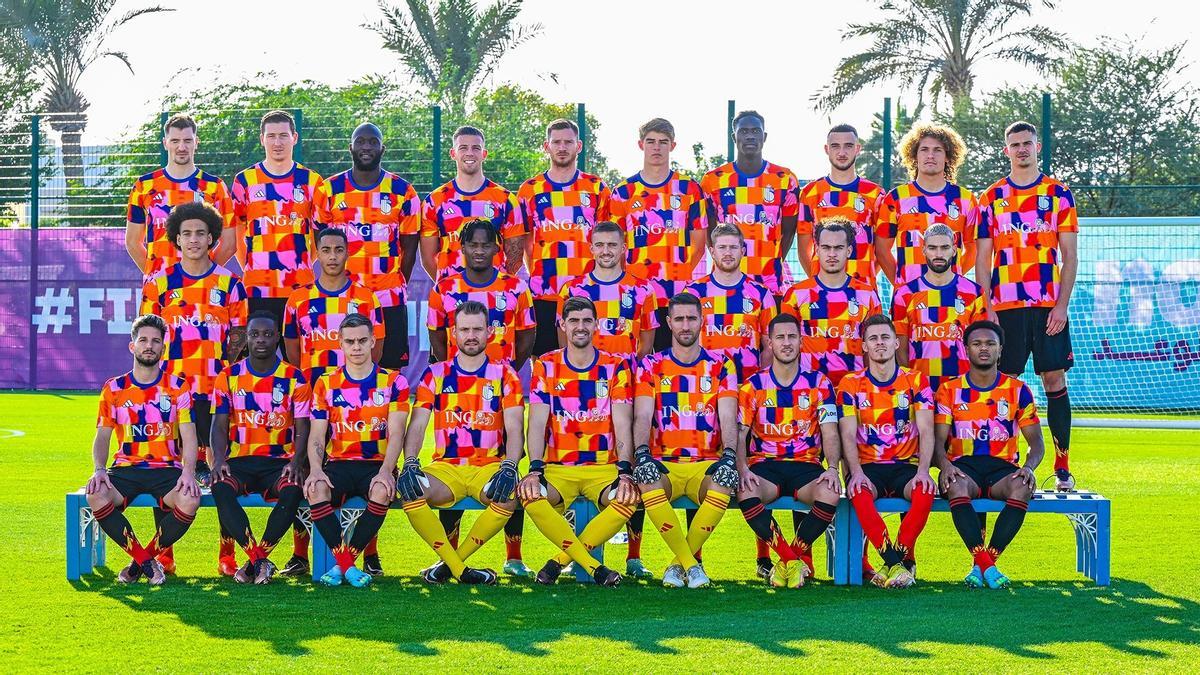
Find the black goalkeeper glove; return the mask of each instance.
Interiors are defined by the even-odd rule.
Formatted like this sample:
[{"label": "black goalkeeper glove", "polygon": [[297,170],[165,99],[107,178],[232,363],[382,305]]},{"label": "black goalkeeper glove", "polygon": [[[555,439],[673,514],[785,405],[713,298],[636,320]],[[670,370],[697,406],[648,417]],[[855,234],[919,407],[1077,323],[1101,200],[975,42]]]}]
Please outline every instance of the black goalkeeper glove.
[{"label": "black goalkeeper glove", "polygon": [[494,502],[507,502],[515,489],[518,479],[516,463],[507,459],[502,462],[499,470],[485,488],[485,497]]},{"label": "black goalkeeper glove", "polygon": [[738,487],[740,480],[740,475],[736,468],[736,456],[734,450],[730,448],[725,448],[720,458],[706,471],[706,475],[710,475],[714,483],[723,487],[733,490]]},{"label": "black goalkeeper glove", "polygon": [[648,445],[642,445],[635,449],[633,474],[634,480],[641,485],[648,485],[656,483],[660,480],[662,475],[670,473],[663,463],[653,458]]},{"label": "black goalkeeper glove", "polygon": [[403,468],[396,478],[396,491],[403,502],[410,502],[422,498],[424,494],[424,486],[428,485],[428,479],[422,471],[416,458],[410,458],[405,461]]}]

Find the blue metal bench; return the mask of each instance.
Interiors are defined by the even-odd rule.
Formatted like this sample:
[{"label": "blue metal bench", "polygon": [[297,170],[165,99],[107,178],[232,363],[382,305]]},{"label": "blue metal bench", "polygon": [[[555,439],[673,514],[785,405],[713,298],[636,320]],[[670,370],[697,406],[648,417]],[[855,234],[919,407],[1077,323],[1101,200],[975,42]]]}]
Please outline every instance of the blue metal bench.
[{"label": "blue metal bench", "polygon": [[[1106,586],[1110,584],[1111,503],[1109,499],[1093,492],[1081,491],[1064,493],[1045,491],[1038,491],[1029,503],[1028,513],[1056,513],[1065,515],[1071,521],[1076,536],[1077,570],[1092,580],[1099,586]],[[863,584],[862,553],[864,534],[858,517],[849,517],[846,540],[849,583],[857,586]],[[880,514],[903,513],[910,509],[910,502],[897,498],[876,499],[876,506]],[[977,512],[998,512],[1004,508],[1005,502],[1000,500],[976,499],[971,502]],[[933,502],[933,512],[949,512],[949,501],[939,498]]]}]

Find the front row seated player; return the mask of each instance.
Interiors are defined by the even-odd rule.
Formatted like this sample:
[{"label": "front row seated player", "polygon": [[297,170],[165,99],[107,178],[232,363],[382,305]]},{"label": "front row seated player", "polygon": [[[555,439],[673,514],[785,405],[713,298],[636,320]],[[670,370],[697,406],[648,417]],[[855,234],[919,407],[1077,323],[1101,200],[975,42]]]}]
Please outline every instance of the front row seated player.
[{"label": "front row seated player", "polygon": [[[624,527],[637,507],[640,496],[632,476],[632,385],[627,358],[599,350],[593,344],[598,322],[595,303],[584,297],[568,297],[563,303],[558,328],[566,338],[567,346],[541,356],[533,365],[528,428],[529,471],[518,487],[518,494],[531,518],[554,543],[562,545],[575,540],[575,534],[558,513],[581,495],[596,505],[599,511],[577,538],[588,551],[608,541]],[[546,563],[535,577],[539,584],[553,584],[573,558],[601,585],[616,585],[621,579],[620,575],[594,561],[590,555],[582,556],[566,547]],[[552,536],[541,521],[552,521],[568,528],[559,537]]]},{"label": "front row seated player", "polygon": [[[968,374],[943,383],[936,394],[936,460],[940,470],[941,492],[948,498],[953,522],[974,560],[974,566],[963,581],[970,587],[1005,588],[1011,582],[995,565],[995,561],[1014,538],[1022,524],[1036,485],[1034,472],[1044,456],[1044,443],[1033,395],[1026,384],[998,371],[1004,336],[1000,326],[990,321],[975,321],[964,330],[963,339],[970,365]],[[990,542],[985,547],[977,516],[970,501],[977,498],[1004,499],[1006,504],[997,517]],[[1018,430],[1027,443],[1029,451],[1023,465],[1019,465]]]},{"label": "front row seated player", "polygon": [[[844,460],[847,467],[847,494],[870,544],[879,552],[885,564],[882,571],[869,573],[871,583],[886,588],[905,588],[915,584],[915,573],[905,563],[928,519],[936,489],[929,472],[933,454],[934,429],[933,396],[926,377],[919,372],[899,366],[895,360],[899,344],[893,324],[885,315],[869,316],[859,327],[867,368],[844,377],[838,387],[839,420]],[[902,520],[894,544],[875,505],[875,500],[881,497],[901,497],[911,502],[911,508]]]},{"label": "front row seated player", "polygon": [[[634,476],[641,492],[645,511],[676,557],[663,575],[663,586],[698,588],[711,583],[696,555],[724,515],[739,479],[735,464],[737,393],[734,367],[725,356],[700,348],[699,337],[703,324],[701,302],[695,295],[680,292],[668,301],[666,319],[671,335],[671,344],[666,350],[648,355],[639,367],[635,401],[634,440],[636,444]],[[670,500],[683,495],[700,505],[685,535]],[[724,451],[718,454],[718,442],[723,443]]]},{"label": "front row seated player", "polygon": [[[356,567],[357,558],[381,527],[395,494],[392,469],[383,462],[385,454],[398,453],[403,441],[409,409],[409,386],[401,374],[381,368],[371,360],[375,342],[371,321],[361,314],[348,314],[339,327],[340,343],[346,365],[321,375],[314,387],[308,450],[310,471],[304,486],[313,525],[332,549],[336,564],[318,580],[323,584],[336,587],[346,581],[357,588],[371,583],[372,575]],[[367,500],[366,508],[358,519],[350,539],[344,537],[336,510],[350,497],[361,497]]]},{"label": "front row seated player", "polygon": [[[842,487],[837,469],[840,455],[833,385],[822,373],[799,368],[801,337],[799,319],[789,314],[781,314],[770,320],[767,336],[772,365],[752,375],[740,388],[738,402],[737,472],[740,476],[739,507],[752,530],[779,556],[779,562],[771,568],[767,582],[776,587],[802,587],[812,574],[811,545],[832,523]],[[812,507],[796,527],[796,539],[789,544],[771,513],[763,505],[787,495]],[[829,469],[821,466],[822,453],[829,463]]]},{"label": "front row seated player", "polygon": [[[157,552],[174,544],[189,529],[200,503],[200,488],[194,477],[197,454],[196,430],[191,415],[191,397],[188,383],[160,368],[168,325],[157,315],[141,315],[133,322],[129,349],[135,359],[132,371],[106,381],[101,393],[97,429],[92,449],[95,471],[85,487],[86,499],[95,519],[103,531],[134,560],[115,577],[121,583],[132,583],[144,574],[151,585],[162,585],[167,577],[162,565],[154,558]],[[141,545],[122,510],[140,494],[151,494],[165,513],[157,521],[157,532],[146,546]],[[114,429],[118,439],[110,468],[104,466]]]},{"label": "front row seated player", "polygon": [[[278,357],[280,334],[274,313],[265,309],[252,313],[247,323],[248,358],[226,367],[216,379],[213,395],[214,416],[211,440],[212,462],[212,494],[220,524],[246,553],[248,561],[233,575],[237,583],[269,584],[277,569],[268,556],[294,521],[303,496],[304,462],[308,445],[311,390],[300,370]],[[238,497],[258,492],[275,502],[260,540],[255,539],[245,510],[238,501]]]},{"label": "front row seated player", "polygon": [[[517,464],[524,450],[522,385],[510,363],[489,358],[487,351],[489,336],[488,309],[482,302],[467,300],[458,304],[450,331],[457,351],[451,358],[431,364],[424,371],[416,388],[413,417],[405,438],[403,467],[396,479],[396,492],[414,529],[441,559],[420,574],[427,583],[442,584],[453,578],[464,584],[495,584],[498,578],[493,570],[466,567],[465,560],[499,532],[512,517],[516,504],[512,494],[518,481]],[[448,507],[469,496],[487,506],[457,547],[451,545],[445,528],[430,506]],[[431,462],[422,468],[418,458],[431,417],[434,427],[436,449]],[[398,450],[384,462],[393,470],[399,456]]]}]

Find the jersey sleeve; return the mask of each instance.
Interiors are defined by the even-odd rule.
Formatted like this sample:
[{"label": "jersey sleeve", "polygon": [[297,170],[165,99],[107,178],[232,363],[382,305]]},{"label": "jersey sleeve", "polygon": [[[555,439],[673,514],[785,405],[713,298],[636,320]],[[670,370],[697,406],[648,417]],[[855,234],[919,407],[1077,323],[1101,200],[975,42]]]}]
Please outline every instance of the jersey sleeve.
[{"label": "jersey sleeve", "polygon": [[317,186],[314,192],[314,218],[317,229],[321,229],[333,221],[331,210],[332,190],[331,183],[326,180],[322,180]]},{"label": "jersey sleeve", "polygon": [[501,405],[503,409],[516,408],[523,407],[524,399],[522,385],[518,376],[514,369],[506,363],[503,368]]},{"label": "jersey sleeve", "polygon": [[1061,192],[1059,199],[1058,224],[1058,233],[1077,233],[1079,230],[1079,225],[1075,201],[1071,189],[1064,185],[1059,185]]},{"label": "jersey sleeve", "polygon": [[505,221],[502,227],[502,235],[505,239],[523,236],[530,233],[528,227],[515,194],[508,191],[506,201],[506,214]]},{"label": "jersey sleeve", "polygon": [[639,321],[639,330],[643,332],[648,331],[657,330],[660,326],[657,316],[658,302],[657,295],[647,286],[642,287],[643,296],[641,300],[640,310],[641,314]]},{"label": "jersey sleeve", "polygon": [[[767,292],[763,292],[762,308],[758,316],[758,325],[757,327],[760,339],[769,335],[769,327],[772,320],[778,315],[779,311],[774,294]],[[761,345],[753,345],[757,348]]]},{"label": "jersey sleeve", "polygon": [[183,380],[177,380],[175,384],[174,399],[175,406],[178,423],[182,424],[189,423],[193,423],[192,406],[192,397],[190,389]]},{"label": "jersey sleeve", "polygon": [[914,370],[912,373],[912,390],[911,405],[916,410],[934,410],[934,396],[929,379],[925,374]]},{"label": "jersey sleeve", "polygon": [[247,225],[247,217],[248,189],[245,177],[245,171],[237,173],[232,182],[231,196],[233,211],[233,223],[235,227]]},{"label": "jersey sleeve", "polygon": [[935,396],[935,424],[949,425],[953,423],[951,391],[951,387],[944,383],[939,388]]},{"label": "jersey sleeve", "polygon": [[908,302],[911,292],[906,284],[896,289],[892,300],[891,317],[897,337],[905,337],[909,335],[909,320],[907,308]]},{"label": "jersey sleeve", "polygon": [[246,327],[248,320],[248,304],[247,295],[244,286],[240,280],[235,278],[231,286],[229,296],[229,322],[231,327]]},{"label": "jersey sleeve", "polygon": [[225,414],[227,415],[231,413],[231,404],[229,388],[228,369],[222,369],[215,379],[213,386],[212,414]]},{"label": "jersey sleeve", "polygon": [[142,198],[144,191],[143,182],[140,178],[134,184],[131,190],[127,204],[127,221],[139,225],[148,225],[148,220],[144,204]]},{"label": "jersey sleeve", "polygon": [[444,299],[440,289],[441,284],[436,284],[429,292],[427,316],[427,328],[432,331],[448,329],[449,321],[449,316],[444,305]]},{"label": "jersey sleeve", "polygon": [[292,393],[292,413],[294,419],[306,419],[312,417],[312,391],[311,387],[303,375],[297,372],[295,379],[294,389]]},{"label": "jersey sleeve", "polygon": [[288,299],[286,303],[283,316],[282,333],[284,339],[299,339],[300,335],[297,323],[298,311],[299,297],[295,291]]},{"label": "jersey sleeve", "polygon": [[740,426],[751,427],[755,418],[757,409],[757,400],[756,391],[752,383],[748,381],[741,386],[738,392],[738,423]]},{"label": "jersey sleeve", "polygon": [[519,331],[526,330],[533,330],[536,326],[536,322],[534,316],[532,295],[527,285],[524,281],[519,281],[516,287],[517,297],[515,316],[515,330]]},{"label": "jersey sleeve", "polygon": [[963,189],[964,212],[963,241],[964,252],[969,251],[974,251],[978,237],[981,218],[981,212],[978,200],[971,191]]},{"label": "jersey sleeve", "polygon": [[820,400],[820,404],[818,410],[818,424],[836,423],[838,419],[837,402],[836,395],[831,381],[822,374],[818,374],[816,388]]},{"label": "jersey sleeve", "polygon": [[552,400],[551,387],[548,381],[547,366],[544,357],[535,359],[531,367],[530,390],[530,404],[537,404],[550,405]]},{"label": "jersey sleeve", "polygon": [[616,367],[609,389],[609,395],[613,403],[629,404],[632,400],[632,386],[630,370],[624,359]]},{"label": "jersey sleeve", "polygon": [[894,240],[898,234],[898,205],[894,196],[889,192],[883,199],[880,209],[876,225],[876,236],[882,238]]},{"label": "jersey sleeve", "polygon": [[694,231],[701,231],[706,230],[708,225],[706,200],[700,188],[699,184],[695,181],[689,181],[689,191],[691,192],[692,200],[688,212],[688,220],[690,228]]},{"label": "jersey sleeve", "polygon": [[726,358],[723,361],[720,369],[719,378],[720,379],[717,396],[718,400],[724,398],[732,398],[736,400],[738,393],[738,387],[735,367],[731,359]]},{"label": "jersey sleeve", "polygon": [[883,313],[882,310],[882,305],[878,294],[875,290],[871,290],[868,297],[868,306],[866,316]]},{"label": "jersey sleeve", "polygon": [[[813,236],[815,225],[815,212],[810,203],[810,196],[813,190],[812,183],[810,183],[800,190],[798,200],[798,217],[796,235]],[[801,257],[808,254],[805,252],[798,252]]]},{"label": "jersey sleeve", "polygon": [[1017,424],[1019,428],[1023,428],[1039,424],[1040,421],[1037,412],[1036,402],[1031,391],[1027,385],[1021,382],[1017,399],[1018,409]]},{"label": "jersey sleeve", "polygon": [[648,397],[653,398],[655,395],[655,373],[654,362],[649,354],[641,360],[637,373],[637,379],[634,393],[635,397]]},{"label": "jersey sleeve", "polygon": [[222,216],[222,220],[225,228],[230,229],[234,226],[234,206],[228,189],[224,181],[218,178],[214,190],[214,201],[213,205]]},{"label": "jersey sleeve", "polygon": [[326,392],[327,384],[327,379],[322,375],[316,382],[313,387],[310,410],[311,418],[318,420],[328,420],[327,396]]},{"label": "jersey sleeve", "polygon": [[857,378],[849,377],[844,377],[841,381],[836,390],[838,419],[853,418],[857,419],[857,411],[855,391],[853,384]]},{"label": "jersey sleeve", "polygon": [[421,408],[432,411],[435,397],[434,386],[435,377],[431,367],[426,367],[422,374],[415,391],[414,408]]},{"label": "jersey sleeve", "polygon": [[438,207],[434,201],[435,193],[432,193],[423,200],[421,207],[421,213],[419,225],[419,232],[422,237],[431,237],[440,238],[440,231],[438,227]]},{"label": "jersey sleeve", "polygon": [[402,375],[398,373],[394,373],[394,378],[391,383],[391,399],[388,410],[389,413],[398,412],[408,414],[411,408],[410,401],[410,388],[408,382]]},{"label": "jersey sleeve", "polygon": [[403,197],[403,204],[398,231],[399,236],[419,235],[421,229],[422,206],[420,198],[414,187],[409,183]]},{"label": "jersey sleeve", "polygon": [[146,281],[143,285],[142,294],[142,299],[139,308],[139,314],[143,315],[152,314],[161,315],[161,306],[159,301],[158,282],[157,276]]},{"label": "jersey sleeve", "polygon": [[106,383],[101,392],[98,408],[97,423],[97,428],[101,427],[113,429],[117,427],[115,415],[114,395],[109,383]]},{"label": "jersey sleeve", "polygon": [[368,291],[364,293],[365,303],[369,308],[369,317],[372,322],[372,329],[374,337],[378,340],[383,340],[386,336],[386,325],[383,314],[383,309],[377,297],[373,292]]},{"label": "jersey sleeve", "polygon": [[798,287],[794,285],[786,291],[784,295],[783,300],[779,309],[780,313],[789,314],[798,318],[800,316],[796,288]]},{"label": "jersey sleeve", "polygon": [[781,217],[799,217],[800,210],[799,203],[799,181],[795,175],[790,172],[784,175],[787,183],[783,188],[783,192],[781,208]]}]

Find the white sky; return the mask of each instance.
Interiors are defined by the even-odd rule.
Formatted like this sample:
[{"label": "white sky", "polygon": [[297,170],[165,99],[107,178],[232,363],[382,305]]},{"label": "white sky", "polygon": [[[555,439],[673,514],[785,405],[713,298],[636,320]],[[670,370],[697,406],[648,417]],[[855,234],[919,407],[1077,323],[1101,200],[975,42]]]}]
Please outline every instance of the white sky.
[{"label": "white sky", "polygon": [[[507,56],[492,83],[513,82],[559,101],[584,102],[601,123],[599,148],[623,175],[641,168],[635,129],[654,115],[668,118],[676,125],[681,163],[690,165],[691,144],[703,140],[709,154],[724,154],[727,99],[758,109],[768,120],[767,157],[807,178],[825,173],[827,166],[820,150],[830,120],[813,112],[808,97],[827,81],[839,57],[862,45],[841,43],[839,29],[849,23],[871,21],[874,4],[859,0],[819,3],[752,0],[721,2],[710,0],[608,0],[602,3],[559,0],[526,0],[522,23],[542,22],[544,33]],[[93,66],[83,81],[91,106],[87,144],[111,141],[156,111],[165,90],[274,71],[281,83],[307,79],[337,84],[362,75],[399,68],[399,61],[381,47],[379,38],[359,25],[378,16],[375,0],[345,0],[310,11],[316,5],[212,0],[203,3],[163,1],[175,13],[144,16],[113,36],[110,48],[127,51],[137,75],[111,59]],[[1034,19],[1069,33],[1080,43],[1092,45],[1103,35],[1132,35],[1151,48],[1189,39],[1198,13],[1168,0],[1141,0],[1133,12],[1129,3],[1112,0],[1061,0],[1059,9],[1036,11]],[[865,131],[885,96],[897,94],[898,84],[862,92],[835,115]],[[1031,92],[1041,91],[1034,73],[983,67],[977,79],[978,89],[987,90],[1002,81],[1028,82]],[[1185,60],[1200,64],[1200,46],[1188,44]],[[151,0],[119,1],[117,11],[152,4]]]}]

